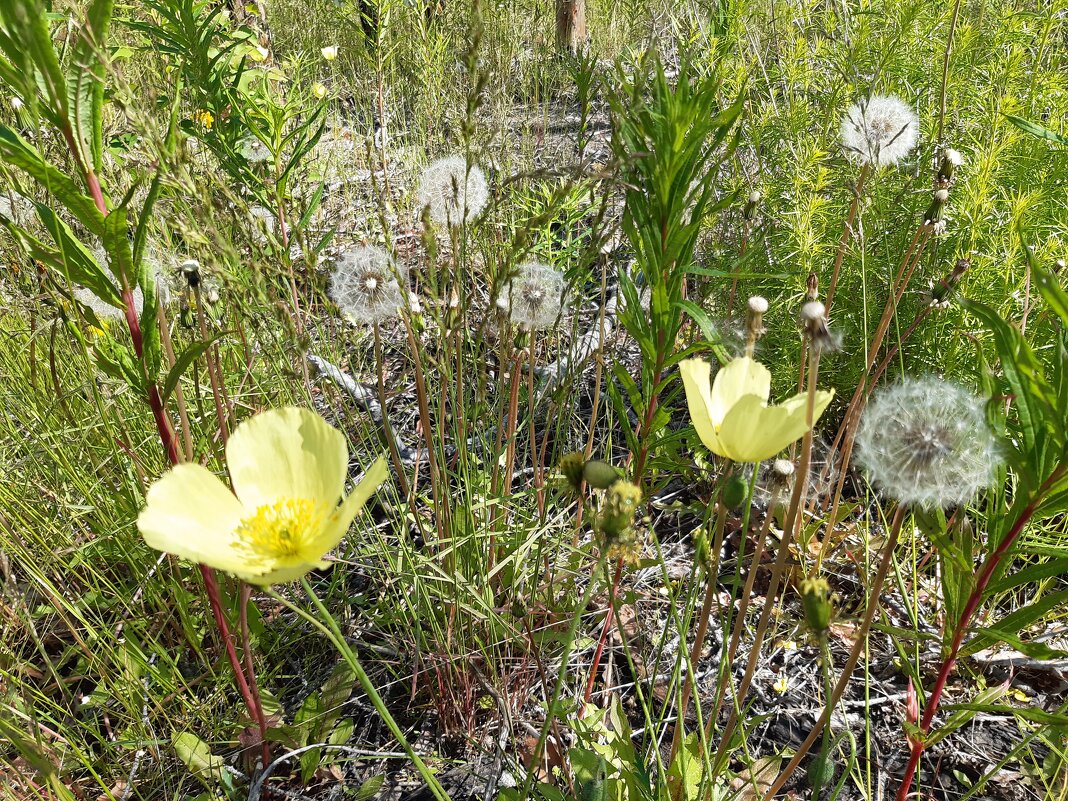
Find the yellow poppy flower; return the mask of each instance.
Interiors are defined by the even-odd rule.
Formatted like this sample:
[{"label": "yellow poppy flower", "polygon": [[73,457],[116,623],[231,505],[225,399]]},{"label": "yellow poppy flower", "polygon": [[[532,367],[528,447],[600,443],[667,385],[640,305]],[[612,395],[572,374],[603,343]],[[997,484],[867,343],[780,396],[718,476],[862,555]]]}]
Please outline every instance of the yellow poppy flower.
[{"label": "yellow poppy flower", "polygon": [[295,580],[315,568],[328,565],[321,557],[339,543],[357,513],[387,476],[385,461],[380,457],[341,504],[349,455],[344,436],[317,414],[307,409],[284,408],[261,413],[240,424],[227,443],[226,454],[233,492],[207,468],[190,462],[175,466],[149,489],[146,505],[137,520],[139,530],[149,546],[228,572],[250,583],[264,585]]},{"label": "yellow poppy flower", "polygon": [[[710,382],[710,364],[702,359],[683,360],[680,367],[690,414],[696,430],[703,443],[714,453],[737,462],[758,462],[772,457],[805,434],[809,428],[806,422],[807,395],[799,394],[776,406],[768,406],[771,382],[770,374],[765,366],[749,357],[742,357],[733,360],[718,371],[714,382]],[[833,396],[833,391],[816,391],[814,421],[821,415]]]}]

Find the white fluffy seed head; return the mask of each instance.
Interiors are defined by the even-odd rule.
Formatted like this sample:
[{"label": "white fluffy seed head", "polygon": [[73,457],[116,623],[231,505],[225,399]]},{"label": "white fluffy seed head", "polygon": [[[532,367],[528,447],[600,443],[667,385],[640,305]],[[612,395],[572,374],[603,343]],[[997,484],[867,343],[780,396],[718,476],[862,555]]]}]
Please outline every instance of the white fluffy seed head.
[{"label": "white fluffy seed head", "polygon": [[498,307],[509,316],[512,322],[532,330],[543,329],[553,324],[561,314],[566,284],[563,275],[548,265],[536,262],[527,262],[519,266],[517,274],[504,288],[498,300]]},{"label": "white fluffy seed head", "polygon": [[847,156],[858,163],[871,165],[877,168],[897,164],[913,150],[919,138],[919,120],[910,106],[896,96],[875,95],[850,106],[842,120],[840,133],[842,146]]},{"label": "white fluffy seed head", "polygon": [[750,193],[748,198],[748,202],[752,204],[756,204],[760,202],[762,198],[761,192],[755,190]]},{"label": "white fluffy seed head", "polygon": [[379,323],[397,315],[404,302],[405,285],[402,293],[402,283],[407,283],[405,270],[397,265],[384,249],[374,246],[362,245],[343,251],[336,259],[329,286],[329,295],[347,319],[358,324],[368,324]]},{"label": "white fluffy seed head", "polygon": [[800,314],[802,321],[807,322],[815,322],[825,320],[826,314],[826,307],[822,302],[816,301],[809,301],[802,306]]},{"label": "white fluffy seed head", "polygon": [[482,211],[489,199],[489,189],[484,173],[477,165],[471,164],[469,169],[464,156],[455,155],[440,159],[432,163],[424,170],[416,195],[417,213],[421,214],[424,209],[428,209],[431,220],[438,225],[458,225],[471,222]]},{"label": "white fluffy seed head", "polygon": [[948,200],[949,194],[948,190],[944,189],[939,189],[934,192],[933,195],[934,200],[940,203],[944,203]]},{"label": "white fluffy seed head", "polygon": [[748,308],[751,313],[763,315],[767,313],[769,306],[767,299],[761,296],[753,296],[748,299]]},{"label": "white fluffy seed head", "polygon": [[980,489],[991,485],[999,461],[996,441],[984,414],[985,401],[960,385],[933,377],[905,380],[878,392],[863,416],[855,445],[855,459],[880,490],[901,502],[927,508],[942,508],[968,503]]},{"label": "white fluffy seed head", "polygon": [[945,150],[943,155],[944,159],[955,167],[960,167],[963,163],[963,156],[958,150],[950,148]]}]

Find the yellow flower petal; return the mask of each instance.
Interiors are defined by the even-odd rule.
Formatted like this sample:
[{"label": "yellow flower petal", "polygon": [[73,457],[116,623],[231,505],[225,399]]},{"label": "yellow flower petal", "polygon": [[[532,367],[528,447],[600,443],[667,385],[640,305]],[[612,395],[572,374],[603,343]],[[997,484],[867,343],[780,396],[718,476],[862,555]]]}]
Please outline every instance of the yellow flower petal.
[{"label": "yellow flower petal", "polygon": [[727,414],[737,401],[748,395],[756,395],[765,405],[769,399],[771,386],[770,373],[764,365],[748,357],[739,357],[731,361],[716,373],[709,398],[709,415],[717,426],[721,426]]},{"label": "yellow flower petal", "polygon": [[322,569],[329,566],[331,562],[323,561],[317,561],[312,563],[302,562],[296,564],[277,566],[268,573],[256,575],[244,575],[238,574],[238,576],[248,583],[262,586],[290,582],[301,578],[313,569]]},{"label": "yellow flower petal", "polygon": [[[772,457],[803,436],[809,429],[807,422],[807,396],[802,394],[794,397],[778,406],[765,407],[755,395],[745,396],[733,406],[722,424],[719,435],[727,456],[735,461],[744,462],[758,462]],[[814,422],[819,418],[833,396],[833,392],[818,391],[816,395],[814,413]]]},{"label": "yellow flower petal", "polygon": [[722,455],[722,447],[716,432],[716,425],[710,413],[712,403],[710,395],[711,388],[710,379],[711,369],[709,363],[701,359],[689,359],[681,362],[679,368],[683,382],[689,411],[694,427],[705,446],[714,453]]},{"label": "yellow flower petal", "polygon": [[319,503],[332,510],[342,493],[347,469],[347,448],[344,436],[314,412],[306,409],[290,407],[262,412],[243,422],[232,435],[226,449],[228,466],[235,494],[247,508],[253,509],[284,499],[298,498]]},{"label": "yellow flower petal", "polygon": [[379,457],[366,472],[361,480],[334,513],[320,535],[311,542],[305,551],[305,555],[318,559],[337,546],[348,530],[353,519],[361,510],[371,496],[386,479],[388,474],[387,464],[383,457]]},{"label": "yellow flower petal", "polygon": [[218,478],[204,467],[194,464],[179,464],[154,483],[148,492],[146,505],[138,517],[137,526],[149,547],[230,572],[249,568],[249,554],[236,552],[234,533],[246,511],[242,505]]}]

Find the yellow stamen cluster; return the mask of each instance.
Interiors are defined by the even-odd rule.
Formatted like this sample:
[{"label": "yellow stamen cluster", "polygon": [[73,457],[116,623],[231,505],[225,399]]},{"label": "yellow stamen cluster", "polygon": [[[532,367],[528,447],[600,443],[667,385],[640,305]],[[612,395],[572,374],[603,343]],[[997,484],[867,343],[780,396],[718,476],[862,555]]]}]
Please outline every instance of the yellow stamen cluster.
[{"label": "yellow stamen cluster", "polygon": [[236,533],[238,538],[252,554],[273,559],[284,559],[296,557],[305,545],[310,534],[320,531],[323,523],[323,512],[319,505],[312,501],[301,498],[287,498],[274,503],[260,506],[253,515],[243,519]]}]

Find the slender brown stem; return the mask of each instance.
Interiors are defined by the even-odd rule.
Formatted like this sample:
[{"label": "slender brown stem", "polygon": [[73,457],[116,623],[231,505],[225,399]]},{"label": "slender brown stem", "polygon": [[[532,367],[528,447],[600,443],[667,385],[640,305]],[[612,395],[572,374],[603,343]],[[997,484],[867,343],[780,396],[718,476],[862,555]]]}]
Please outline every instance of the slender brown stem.
[{"label": "slender brown stem", "polygon": [[854,224],[862,201],[864,186],[870,174],[870,165],[865,164],[859,173],[847,217],[844,223],[827,290],[825,304],[828,315],[831,309],[835,294],[841,267],[843,262],[846,249],[853,234]]},{"label": "slender brown stem", "polygon": [[385,370],[379,323],[375,322],[373,326],[374,360],[376,364],[378,399],[381,412],[383,433],[394,467],[400,492],[406,498],[410,498],[410,489],[399,452],[396,440],[389,418],[385,390],[385,383],[384,374]]},{"label": "slender brown stem", "polygon": [[[229,435],[229,421],[224,407],[220,385],[221,380],[218,369],[219,365],[213,352],[210,348],[206,355],[207,370],[209,377],[219,433],[223,444],[227,443]],[[197,308],[197,316],[200,335],[203,341],[207,342],[209,337],[201,287],[198,283],[194,288],[195,299]]]}]

